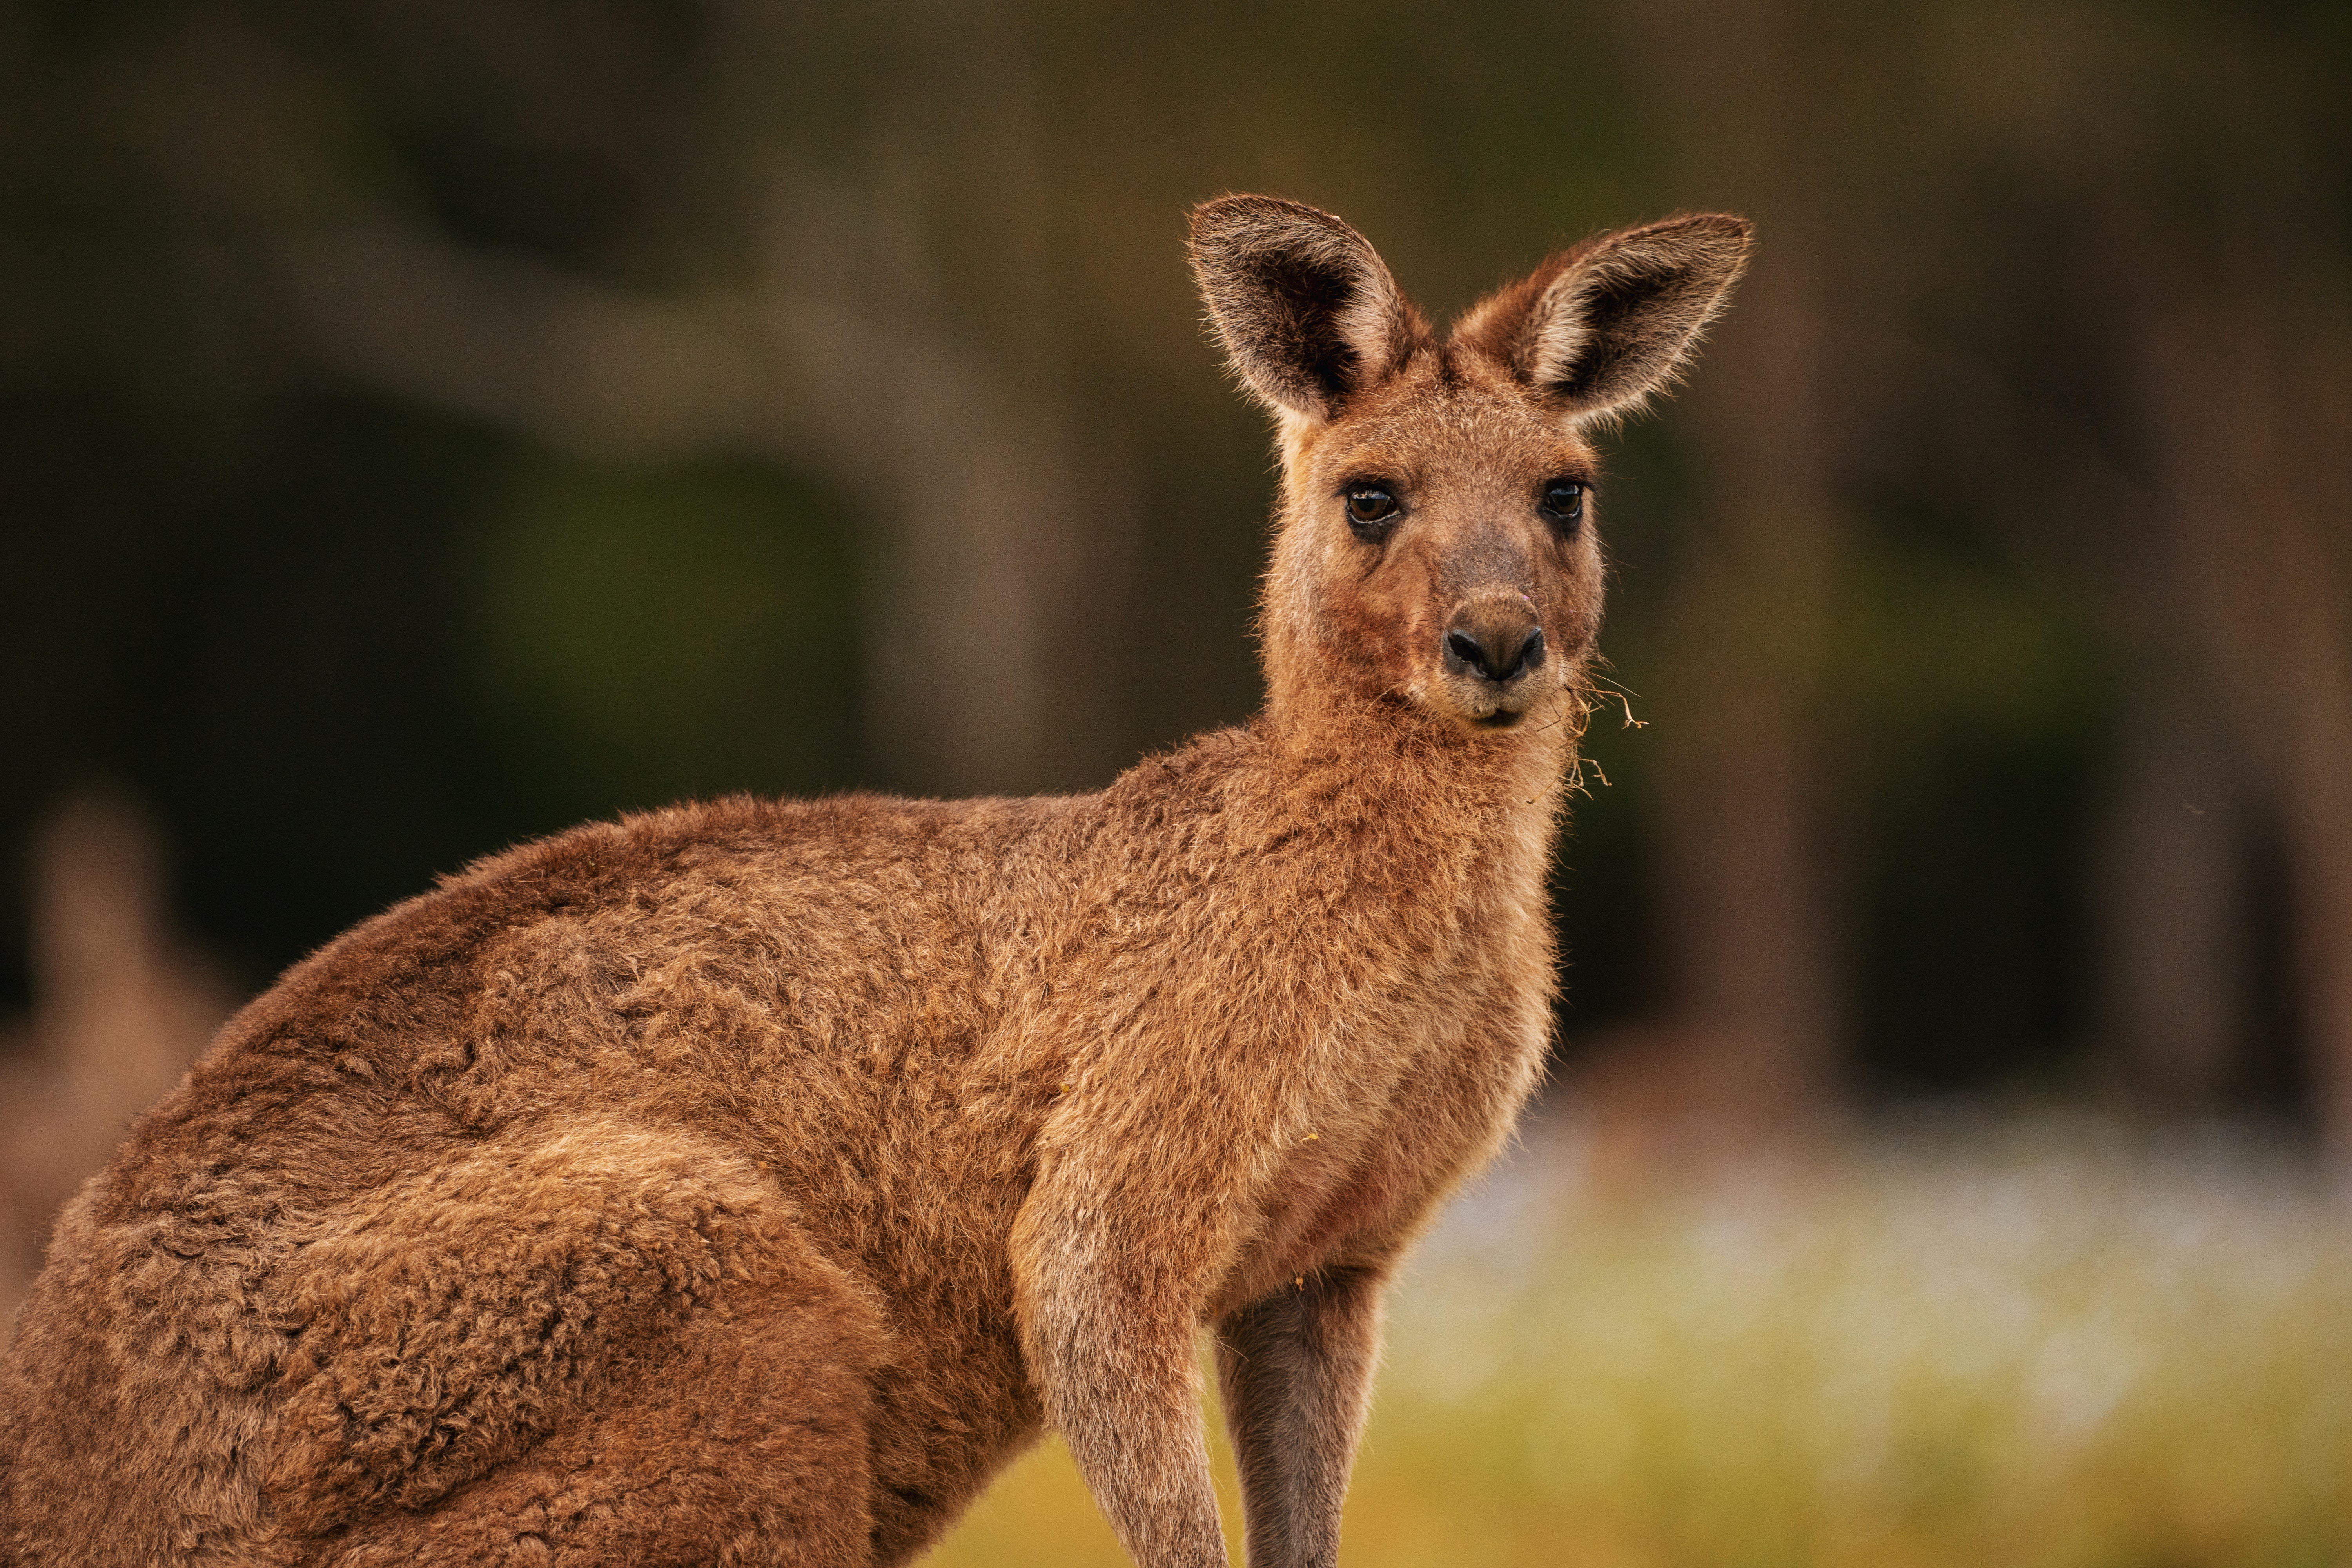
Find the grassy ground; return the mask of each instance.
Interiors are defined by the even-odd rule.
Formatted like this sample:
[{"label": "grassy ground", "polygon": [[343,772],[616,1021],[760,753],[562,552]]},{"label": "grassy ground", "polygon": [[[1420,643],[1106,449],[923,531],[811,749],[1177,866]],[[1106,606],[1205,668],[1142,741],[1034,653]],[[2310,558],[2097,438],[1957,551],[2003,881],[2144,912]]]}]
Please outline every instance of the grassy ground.
[{"label": "grassy ground", "polygon": [[[1603,1196],[1581,1178],[1572,1137],[1547,1138],[1448,1218],[1393,1303],[1389,1364],[1349,1505],[1342,1559],[1351,1564],[1573,1564],[1604,1568],[2309,1568],[2352,1562],[2352,1214],[2285,1163],[2242,1144],[2179,1141],[2158,1149],[2076,1124],[1878,1140],[1808,1168],[1749,1168],[1669,1194]],[[1049,1445],[1002,1481],[929,1561],[934,1568],[1123,1563],[1060,1447]]]}]

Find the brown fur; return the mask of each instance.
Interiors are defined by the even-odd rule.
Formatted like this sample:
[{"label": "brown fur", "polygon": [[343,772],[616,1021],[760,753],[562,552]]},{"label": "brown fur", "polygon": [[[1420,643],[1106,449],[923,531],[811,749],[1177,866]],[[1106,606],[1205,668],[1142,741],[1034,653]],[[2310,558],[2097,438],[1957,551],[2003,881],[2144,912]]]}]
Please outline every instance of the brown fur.
[{"label": "brown fur", "polygon": [[[1577,422],[1622,407],[1672,371],[1738,271],[1745,226],[1696,217],[1589,246],[1475,310],[1450,343],[1433,340],[1360,236],[1312,208],[1239,196],[1195,214],[1195,264],[1238,373],[1282,417],[1285,483],[1262,619],[1270,701],[1256,721],[1141,763],[1097,795],[1022,801],[720,801],[588,826],[496,857],[342,937],[247,1008],[67,1209],[0,1375],[0,1553],[9,1563],[901,1563],[1047,1425],[1061,1431],[1129,1552],[1147,1566],[1223,1562],[1197,1406],[1194,1334],[1213,1324],[1244,1477],[1253,1563],[1328,1564],[1377,1345],[1381,1282],[1439,1199],[1498,1146],[1543,1058],[1553,979],[1545,875],[1601,589],[1593,529],[1538,515],[1545,485],[1592,469]],[[1384,538],[1349,526],[1347,490],[1377,479],[1402,504]],[[1455,632],[1532,653],[1507,679],[1446,652]]]}]

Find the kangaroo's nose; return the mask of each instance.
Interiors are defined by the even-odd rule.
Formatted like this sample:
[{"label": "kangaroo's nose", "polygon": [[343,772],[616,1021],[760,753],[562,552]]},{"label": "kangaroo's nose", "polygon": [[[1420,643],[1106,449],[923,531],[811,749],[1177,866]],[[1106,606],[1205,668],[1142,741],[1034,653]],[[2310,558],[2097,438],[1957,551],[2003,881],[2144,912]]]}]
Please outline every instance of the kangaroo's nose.
[{"label": "kangaroo's nose", "polygon": [[1504,685],[1540,667],[1547,652],[1542,629],[1523,616],[1465,616],[1447,633],[1444,641],[1444,662],[1449,669]]}]

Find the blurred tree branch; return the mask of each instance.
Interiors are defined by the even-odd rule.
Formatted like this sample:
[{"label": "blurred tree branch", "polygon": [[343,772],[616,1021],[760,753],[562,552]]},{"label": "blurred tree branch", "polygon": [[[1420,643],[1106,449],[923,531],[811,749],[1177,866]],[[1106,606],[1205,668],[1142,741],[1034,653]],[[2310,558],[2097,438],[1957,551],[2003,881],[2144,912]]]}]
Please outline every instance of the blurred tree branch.
[{"label": "blurred tree branch", "polygon": [[1072,431],[1052,401],[932,331],[790,289],[710,289],[689,297],[632,295],[562,273],[527,258],[486,254],[408,227],[378,225],[296,237],[281,261],[305,338],[322,363],[352,380],[520,429],[556,447],[586,455],[641,458],[728,451],[755,453],[823,471],[892,527],[868,620],[876,751],[895,774],[940,791],[1024,789],[1086,774],[1088,708],[1107,701],[1057,655],[1087,605],[1116,593],[1116,469],[1080,462]]}]

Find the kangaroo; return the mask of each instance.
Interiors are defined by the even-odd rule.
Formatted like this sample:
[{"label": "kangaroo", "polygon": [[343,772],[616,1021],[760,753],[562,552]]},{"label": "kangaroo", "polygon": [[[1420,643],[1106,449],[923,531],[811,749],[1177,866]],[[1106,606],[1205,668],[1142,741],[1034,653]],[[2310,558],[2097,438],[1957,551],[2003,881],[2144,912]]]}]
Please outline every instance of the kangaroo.
[{"label": "kangaroo", "polygon": [[933,1542],[993,1473],[1050,1427],[1060,1433],[1127,1552],[1143,1568],[1225,1563],[1202,1426],[1195,1336],[1212,1327],[1256,1568],[1330,1564],[1379,1343],[1382,1284],[1441,1199],[1496,1151],[1541,1070],[1555,982],[1546,880],[1603,600],[1590,434],[1674,378],[1745,264],[1745,222],[1689,216],[1590,240],[1476,305],[1441,340],[1356,230],[1314,207],[1244,195],[1195,210],[1191,259],[1234,373],[1276,420],[1283,477],[1260,619],[1267,700],[1253,721],[1139,763],[1097,795],[1020,800],[724,799],[586,826],[488,858],[339,938],[246,1007],[65,1210],[0,1372],[0,1558],[11,1564],[900,1564]]}]

